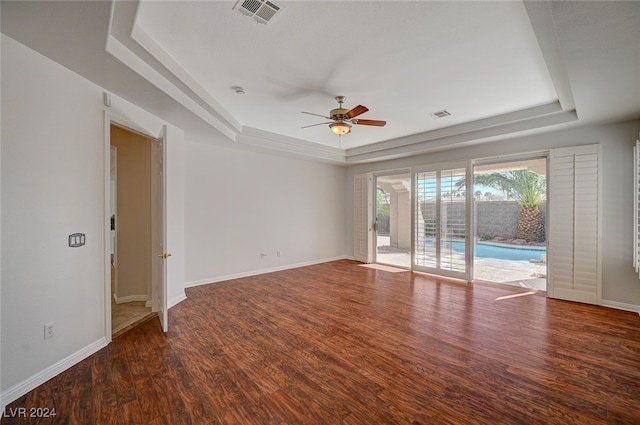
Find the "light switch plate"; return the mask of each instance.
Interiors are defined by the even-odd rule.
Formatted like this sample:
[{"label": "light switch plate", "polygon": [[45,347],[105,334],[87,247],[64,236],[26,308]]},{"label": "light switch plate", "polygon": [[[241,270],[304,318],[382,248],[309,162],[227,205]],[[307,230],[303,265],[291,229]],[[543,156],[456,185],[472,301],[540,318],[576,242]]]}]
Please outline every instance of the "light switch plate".
[{"label": "light switch plate", "polygon": [[85,242],[86,238],[84,233],[76,233],[69,235],[68,241],[69,247],[80,247],[85,245]]}]

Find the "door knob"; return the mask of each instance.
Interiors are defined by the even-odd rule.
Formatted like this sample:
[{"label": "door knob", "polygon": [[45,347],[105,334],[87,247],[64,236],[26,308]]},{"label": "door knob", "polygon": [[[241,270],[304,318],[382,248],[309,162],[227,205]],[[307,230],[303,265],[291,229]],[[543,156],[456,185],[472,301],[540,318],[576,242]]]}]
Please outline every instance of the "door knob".
[{"label": "door knob", "polygon": [[165,253],[161,254],[158,254],[158,258],[159,257],[163,259],[166,259],[172,255],[171,253]]}]

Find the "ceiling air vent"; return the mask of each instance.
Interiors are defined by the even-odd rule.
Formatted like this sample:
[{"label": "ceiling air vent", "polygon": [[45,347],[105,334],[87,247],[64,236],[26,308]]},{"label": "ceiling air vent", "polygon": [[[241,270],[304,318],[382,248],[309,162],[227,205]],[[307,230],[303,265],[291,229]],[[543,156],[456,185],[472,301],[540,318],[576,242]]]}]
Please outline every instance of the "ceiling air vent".
[{"label": "ceiling air vent", "polygon": [[277,5],[270,1],[266,0],[238,0],[233,9],[238,11],[243,14],[251,17],[259,23],[266,24],[272,21],[277,14],[282,11],[282,7]]},{"label": "ceiling air vent", "polygon": [[435,119],[442,118],[446,117],[451,115],[451,113],[445,110],[441,110],[443,111],[440,111],[429,114],[429,116]]}]

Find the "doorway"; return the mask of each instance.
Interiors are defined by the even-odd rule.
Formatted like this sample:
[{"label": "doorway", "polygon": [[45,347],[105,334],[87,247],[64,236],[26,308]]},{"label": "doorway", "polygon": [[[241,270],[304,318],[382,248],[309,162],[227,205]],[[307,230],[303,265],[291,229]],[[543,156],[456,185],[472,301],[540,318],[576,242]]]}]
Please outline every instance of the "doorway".
[{"label": "doorway", "polygon": [[376,263],[409,269],[411,265],[411,176],[409,171],[402,173],[376,176],[375,223],[376,246],[375,257]]},{"label": "doorway", "polygon": [[543,156],[516,160],[497,162],[484,162],[474,164],[474,179],[473,196],[475,232],[474,238],[473,279],[500,283],[540,291],[547,291],[547,228],[546,224],[547,176],[547,158]]},{"label": "doorway", "polygon": [[118,336],[139,324],[156,316],[152,311],[152,151],[153,139],[113,124],[110,127],[111,163],[110,224],[112,241],[111,264],[111,324],[112,338]]}]

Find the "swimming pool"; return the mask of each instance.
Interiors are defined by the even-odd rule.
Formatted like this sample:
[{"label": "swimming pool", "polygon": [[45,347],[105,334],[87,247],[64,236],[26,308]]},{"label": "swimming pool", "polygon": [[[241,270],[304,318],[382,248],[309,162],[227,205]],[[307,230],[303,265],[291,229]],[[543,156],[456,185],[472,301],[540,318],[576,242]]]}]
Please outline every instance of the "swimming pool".
[{"label": "swimming pool", "polygon": [[[478,242],[475,246],[475,257],[500,259],[518,261],[541,260],[541,256],[546,254],[546,248],[544,247],[535,248],[529,247],[509,247]],[[465,241],[444,241],[443,246],[450,244],[453,250],[463,255],[465,251]]]}]

